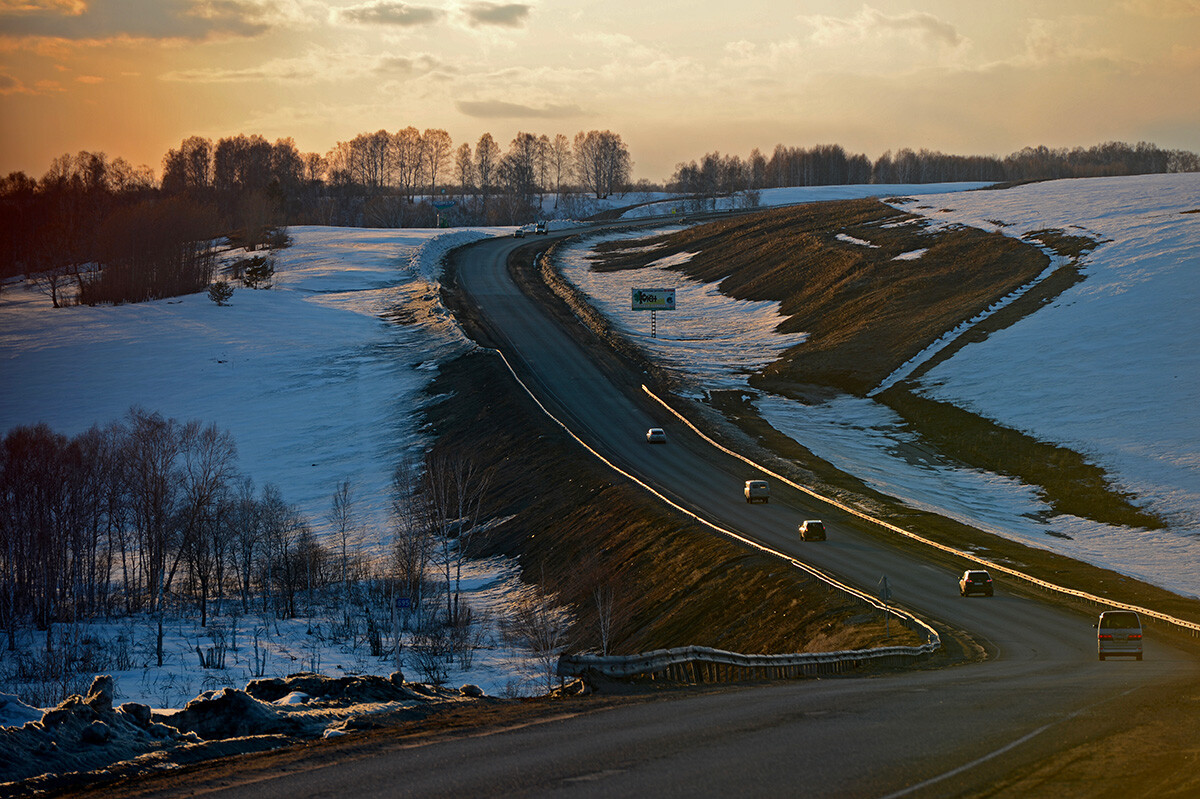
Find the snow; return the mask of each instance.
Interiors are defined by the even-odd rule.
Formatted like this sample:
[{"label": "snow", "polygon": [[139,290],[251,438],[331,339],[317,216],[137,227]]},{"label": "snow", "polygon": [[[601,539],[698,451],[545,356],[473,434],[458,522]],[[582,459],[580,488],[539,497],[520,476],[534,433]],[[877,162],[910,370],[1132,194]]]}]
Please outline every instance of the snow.
[{"label": "snow", "polygon": [[869,184],[818,186],[762,189],[755,192],[739,193],[731,196],[692,200],[673,197],[631,208],[623,213],[621,219],[631,219],[650,216],[681,214],[700,211],[717,211],[752,208],[770,208],[819,201],[857,199],[872,197],[914,196],[966,191],[990,186],[991,182],[956,182],[924,184]]},{"label": "snow", "polygon": [[[1195,253],[1200,252],[1200,213],[1183,213],[1200,208],[1200,176],[1195,173],[1043,182],[1001,191],[928,192],[929,186],[840,187],[762,192],[762,205],[792,201],[927,194],[919,204],[897,203],[904,211],[927,214],[930,226],[968,225],[1013,236],[1052,227],[1103,243],[1083,259],[1086,280],[1034,315],[980,343],[968,345],[923,377],[921,391],[1042,439],[1075,449],[1110,472],[1119,489],[1135,492],[1143,506],[1166,517],[1169,526],[1158,531],[1114,527],[1079,518],[1053,515],[1033,489],[1007,477],[961,468],[913,453],[911,436],[891,411],[873,400],[844,397],[813,406],[766,395],[755,400],[765,419],[821,457],[909,504],[955,518],[994,533],[1133,576],[1188,596],[1200,596],[1200,372],[1195,341],[1200,340],[1200,291]],[[804,338],[776,334],[780,319],[770,303],[742,303],[720,295],[714,287],[654,269],[599,274],[588,271],[586,246],[565,255],[562,270],[630,338],[695,384],[697,394],[714,388],[745,387],[745,374]],[[676,286],[679,311],[659,315],[659,338],[650,339],[645,318],[627,309],[630,286]],[[958,326],[888,380],[898,380],[979,319]],[[988,309],[980,319],[1009,303],[1032,283]],[[684,308],[698,323],[682,322]]]},{"label": "snow", "polygon": [[[511,234],[511,227],[448,231],[297,227],[289,229],[294,245],[278,252],[274,285],[271,290],[236,289],[228,307],[218,307],[202,293],[169,300],[117,306],[51,308],[47,296],[8,285],[0,296],[0,431],[41,421],[68,436],[121,419],[133,404],[182,420],[199,419],[230,431],[238,444],[238,468],[258,484],[273,482],[322,536],[332,495],[340,481],[351,481],[363,548],[378,556],[390,542],[387,514],[390,473],[401,456],[419,453],[425,444],[415,414],[439,363],[473,347],[440,301],[437,284],[444,252],[482,237]],[[155,665],[151,620],[143,617],[62,630],[105,642],[119,701],[135,701],[161,708],[180,706],[202,689],[242,685],[255,675],[252,640],[256,631],[266,676],[280,676],[306,668],[331,673],[388,673],[394,666],[369,657],[334,632],[339,613],[318,607],[310,617],[278,622],[253,614],[215,623],[239,643],[224,671],[199,669],[194,647],[214,647],[213,628],[201,629],[195,619],[168,618],[164,667]],[[451,669],[450,684],[475,683],[489,693],[538,693],[533,667],[517,652],[500,644],[493,628],[470,669]],[[495,612],[522,589],[511,565],[495,561],[470,565],[467,600],[477,612]],[[409,665],[405,676],[422,679]],[[413,323],[394,321],[397,312]]]},{"label": "snow", "polygon": [[[606,233],[560,248],[559,266],[565,278],[590,297],[594,305],[611,320],[621,334],[672,368],[694,375],[706,388],[735,388],[743,386],[747,375],[771,363],[787,348],[805,340],[806,334],[779,335],[774,329],[782,320],[778,303],[737,300],[720,293],[716,285],[693,280],[666,267],[688,261],[694,254],[685,253],[660,259],[642,269],[600,273],[590,270],[593,246],[605,241],[656,236],[679,228],[667,227],[633,233]],[[657,336],[651,336],[650,313],[630,311],[631,290],[635,288],[676,288],[676,310],[656,312]]]},{"label": "snow", "polygon": [[[199,419],[229,430],[237,441],[240,469],[258,483],[275,482],[319,531],[337,483],[350,480],[369,545],[380,546],[386,539],[387,486],[396,460],[419,449],[420,437],[410,420],[437,363],[471,346],[438,298],[435,280],[438,259],[448,248],[497,231],[395,231],[302,227],[289,230],[295,244],[279,252],[273,290],[236,289],[228,307],[218,307],[202,293],[163,301],[94,308],[82,306],[51,310],[41,294],[9,289],[0,296],[0,384],[10,388],[0,391],[0,430],[41,421],[69,436],[121,418],[134,403],[180,420]],[[398,325],[385,317],[395,307],[413,314],[418,324]]]}]

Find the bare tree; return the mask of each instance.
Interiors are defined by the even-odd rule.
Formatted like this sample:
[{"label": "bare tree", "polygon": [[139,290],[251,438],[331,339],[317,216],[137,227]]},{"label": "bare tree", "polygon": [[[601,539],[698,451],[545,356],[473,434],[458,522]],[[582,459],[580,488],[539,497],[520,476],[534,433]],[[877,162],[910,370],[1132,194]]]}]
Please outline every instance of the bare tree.
[{"label": "bare tree", "polygon": [[478,178],[485,219],[487,214],[488,198],[494,185],[500,157],[500,150],[490,133],[484,133],[477,144],[475,150],[476,177]]},{"label": "bare tree", "polygon": [[430,514],[425,507],[427,498],[422,489],[421,469],[418,464],[407,458],[400,461],[394,470],[391,485],[390,517],[394,537],[393,550],[397,575],[403,596],[408,596],[413,608],[422,609],[423,589],[426,571],[431,560],[435,541],[435,532],[430,523]]},{"label": "bare tree", "polygon": [[574,151],[576,174],[583,186],[594,193],[597,199],[603,199],[618,191],[628,180],[631,168],[631,162],[628,150],[618,134],[606,130],[577,133],[574,142]]},{"label": "bare tree", "polygon": [[356,520],[352,487],[349,481],[339,483],[331,499],[331,506],[326,518],[340,546],[341,554],[341,580],[343,584],[344,595],[348,597],[350,592],[349,573],[349,547],[356,537]]},{"label": "bare tree", "polygon": [[436,195],[437,174],[444,168],[452,153],[452,139],[446,131],[441,129],[426,129],[422,137],[424,161],[424,172],[429,181],[429,193],[431,197]]},{"label": "bare tree", "polygon": [[453,625],[458,621],[462,566],[467,556],[471,538],[479,524],[478,514],[490,483],[491,473],[459,453],[431,453],[426,456],[422,487],[427,498],[426,509],[430,519],[430,526],[440,538],[442,549],[441,556],[446,589],[447,619]]},{"label": "bare tree", "polygon": [[180,504],[177,523],[180,537],[175,557],[167,576],[166,587],[170,588],[177,568],[185,557],[190,557],[193,577],[200,585],[201,627],[207,625],[207,607],[217,549],[223,549],[218,512],[235,473],[237,455],[236,446],[229,432],[220,430],[213,424],[205,426],[196,420],[184,425],[179,432],[181,459]]},{"label": "bare tree", "polygon": [[402,195],[412,202],[421,183],[421,178],[425,171],[424,142],[418,130],[413,125],[397,132],[391,139],[395,157],[397,184]]},{"label": "bare tree", "polygon": [[475,176],[476,172],[471,149],[469,143],[462,143],[455,152],[455,164],[456,174],[460,187],[460,196],[465,200],[468,191],[474,187]]},{"label": "bare tree", "polygon": [[548,159],[553,176],[556,196],[555,209],[557,209],[562,191],[562,185],[564,178],[568,178],[571,170],[571,143],[567,136],[560,133],[555,135],[551,145]]},{"label": "bare tree", "polygon": [[508,614],[501,620],[500,627],[504,637],[527,650],[541,672],[547,693],[554,689],[557,660],[568,644],[568,637],[571,619],[566,610],[557,604],[555,596],[545,591],[540,585],[533,584],[511,605]]}]

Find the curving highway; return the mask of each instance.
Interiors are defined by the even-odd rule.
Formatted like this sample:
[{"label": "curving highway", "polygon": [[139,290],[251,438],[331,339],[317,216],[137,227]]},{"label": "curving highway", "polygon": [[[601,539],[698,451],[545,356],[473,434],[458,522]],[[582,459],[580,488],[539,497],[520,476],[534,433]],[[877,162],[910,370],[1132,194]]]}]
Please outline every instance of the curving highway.
[{"label": "curving highway", "polygon": [[[816,507],[806,496],[773,483],[770,504],[747,505],[740,491],[745,480],[757,476],[743,464],[713,449],[643,398],[634,385],[616,385],[509,278],[505,260],[523,242],[491,239],[466,249],[459,260],[459,285],[477,306],[489,333],[547,408],[599,453],[695,513],[872,591],[886,573],[895,601],[928,619],[971,631],[991,655],[984,663],[858,679],[805,680],[719,690],[672,692],[668,697],[489,734],[408,746],[344,764],[287,774],[227,793],[264,799],[304,796],[559,795],[582,796],[951,796],[1025,793],[1004,790],[1046,757],[1112,733],[1198,676],[1194,658],[1147,633],[1145,660],[1097,661],[1092,616],[1077,614],[1010,592],[999,579],[994,598],[959,598],[956,581],[959,571],[883,544],[828,508]],[[794,533],[801,519],[825,518],[830,540],[803,544]],[[667,429],[668,444],[648,447],[643,436],[651,425]],[[1051,782],[1041,794],[1060,795]]]}]

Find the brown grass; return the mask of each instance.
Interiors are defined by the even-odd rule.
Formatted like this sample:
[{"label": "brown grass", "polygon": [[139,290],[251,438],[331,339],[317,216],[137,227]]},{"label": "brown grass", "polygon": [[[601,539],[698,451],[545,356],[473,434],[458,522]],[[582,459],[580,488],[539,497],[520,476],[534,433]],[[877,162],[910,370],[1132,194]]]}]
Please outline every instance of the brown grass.
[{"label": "brown grass", "polygon": [[[1042,253],[1002,235],[959,226],[933,235],[918,218],[871,199],[813,204],[749,215],[642,240],[601,247],[595,268],[600,271],[640,267],[668,255],[692,251],[696,256],[674,269],[706,282],[719,281],[721,292],[739,299],[780,301],[780,333],[808,332],[808,341],[788,351],[763,374],[764,383],[819,384],[862,396],[896,368],[964,319],[970,318],[1041,273],[1049,263]],[[928,250],[921,258],[896,262],[895,257],[919,249]],[[872,243],[871,248],[837,239],[839,233]],[[658,245],[650,252],[627,252],[627,248]]]},{"label": "brown grass", "polygon": [[[442,399],[426,411],[438,435],[436,448],[463,450],[494,473],[484,515],[502,520],[480,544],[477,554],[518,557],[525,578],[554,590],[576,615],[572,650],[595,649],[599,646],[597,616],[591,590],[597,585],[611,586],[619,602],[612,651],[623,655],[663,647],[702,645],[751,654],[849,649],[884,644],[884,626],[881,614],[776,559],[722,538],[664,506],[593,459],[536,408],[493,354],[477,353],[446,365],[429,391]],[[915,635],[892,624],[890,643],[921,643]]]}]

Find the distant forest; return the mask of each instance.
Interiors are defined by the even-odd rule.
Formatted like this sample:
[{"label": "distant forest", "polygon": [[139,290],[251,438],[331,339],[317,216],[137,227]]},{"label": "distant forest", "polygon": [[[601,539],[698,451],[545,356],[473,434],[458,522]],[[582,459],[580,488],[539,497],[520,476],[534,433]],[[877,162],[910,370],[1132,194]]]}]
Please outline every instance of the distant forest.
[{"label": "distant forest", "polygon": [[368,227],[415,227],[524,224],[538,218],[552,197],[555,215],[579,217],[590,213],[590,201],[632,191],[672,191],[699,198],[792,186],[1031,180],[1191,171],[1200,171],[1200,157],[1191,152],[1115,142],[1075,149],[1026,148],[1006,157],[949,155],[929,150],[888,152],[874,161],[831,144],[807,148],[778,145],[768,158],[756,149],[746,158],[714,152],[679,166],[666,186],[631,181],[632,158],[620,135],[607,130],[579,132],[572,138],[519,132],[504,152],[489,133],[456,147],[445,130],[408,127],[396,132],[363,133],[322,154],[300,152],[290,138],[270,142],[258,135],[209,139],[191,136],[163,156],[160,180],[152,169],[92,151],[58,157],[40,179],[17,171],[0,179],[0,281],[23,275],[51,298],[53,305],[133,302],[201,291],[213,281],[216,241],[253,250],[287,243],[281,229],[299,224]]}]

